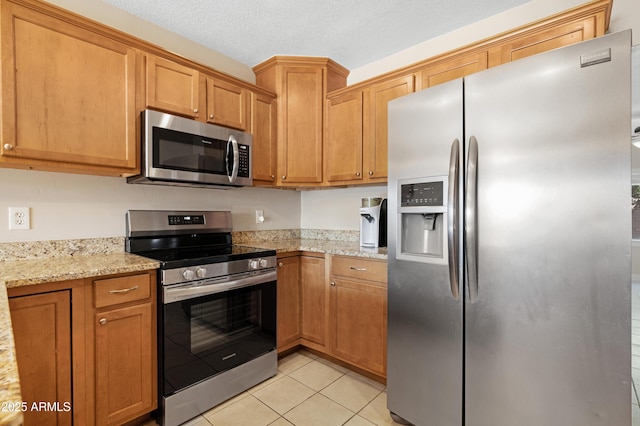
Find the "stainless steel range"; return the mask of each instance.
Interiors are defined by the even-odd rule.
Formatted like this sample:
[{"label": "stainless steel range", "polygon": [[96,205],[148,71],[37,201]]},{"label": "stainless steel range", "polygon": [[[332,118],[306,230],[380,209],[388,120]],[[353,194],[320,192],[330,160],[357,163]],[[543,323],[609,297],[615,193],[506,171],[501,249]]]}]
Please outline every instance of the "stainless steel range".
[{"label": "stainless steel range", "polygon": [[231,214],[227,211],[164,211],[130,210],[126,216],[126,251],[160,261],[158,300],[161,304],[158,309],[159,423],[165,425],[178,425],[261,382],[277,374],[276,329],[276,251],[233,245],[231,236],[232,224]]}]

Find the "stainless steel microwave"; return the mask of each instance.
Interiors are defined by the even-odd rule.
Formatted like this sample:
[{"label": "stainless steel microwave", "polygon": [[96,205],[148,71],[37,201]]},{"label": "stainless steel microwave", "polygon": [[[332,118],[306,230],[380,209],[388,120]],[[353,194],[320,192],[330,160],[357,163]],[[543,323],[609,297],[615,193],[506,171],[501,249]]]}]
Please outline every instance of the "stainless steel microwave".
[{"label": "stainless steel microwave", "polygon": [[144,110],[141,117],[142,138],[141,175],[127,178],[127,183],[133,183],[226,188],[252,185],[252,174],[251,170],[252,160],[252,136],[247,133],[151,110]]}]

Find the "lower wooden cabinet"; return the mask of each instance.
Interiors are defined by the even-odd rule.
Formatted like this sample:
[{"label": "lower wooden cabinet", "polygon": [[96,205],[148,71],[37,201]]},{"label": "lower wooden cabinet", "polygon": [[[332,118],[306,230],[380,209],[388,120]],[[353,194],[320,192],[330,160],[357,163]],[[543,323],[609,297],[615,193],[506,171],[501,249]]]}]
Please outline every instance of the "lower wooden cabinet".
[{"label": "lower wooden cabinet", "polygon": [[56,410],[29,411],[24,412],[25,425],[119,425],[141,417],[157,408],[156,303],[156,271],[145,271],[131,274],[92,278],[8,289],[19,374],[23,399],[30,404],[34,402],[57,403]]},{"label": "lower wooden cabinet", "polygon": [[324,257],[301,256],[300,260],[301,276],[301,338],[315,349],[322,349],[326,344],[326,327],[325,323],[326,317],[325,311],[327,298],[326,294],[325,271],[325,261]]},{"label": "lower wooden cabinet", "polygon": [[[22,401],[26,403],[27,410],[23,410],[25,426],[34,425],[72,425],[72,392],[71,323],[70,309],[71,303],[71,292],[66,290],[11,298],[9,302],[21,387]],[[59,403],[59,410],[31,410],[32,406],[43,402]]]},{"label": "lower wooden cabinet", "polygon": [[279,352],[298,346],[301,332],[300,323],[300,256],[296,255],[288,255],[290,256],[278,257],[277,280],[277,347]]}]

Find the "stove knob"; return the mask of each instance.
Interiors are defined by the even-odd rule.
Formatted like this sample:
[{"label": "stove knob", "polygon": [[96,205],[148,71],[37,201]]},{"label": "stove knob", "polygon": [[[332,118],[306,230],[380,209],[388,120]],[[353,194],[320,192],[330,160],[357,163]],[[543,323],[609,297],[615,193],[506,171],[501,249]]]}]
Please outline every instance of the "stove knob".
[{"label": "stove knob", "polygon": [[199,278],[205,278],[207,273],[207,272],[206,268],[199,267],[196,271],[196,276]]},{"label": "stove knob", "polygon": [[258,264],[259,266],[258,260],[250,260],[249,263],[249,268],[252,269],[258,269]]},{"label": "stove knob", "polygon": [[268,264],[268,263],[267,259],[260,259],[259,262],[260,267],[262,268],[266,268]]},{"label": "stove knob", "polygon": [[192,280],[194,277],[194,271],[189,269],[187,269],[183,271],[182,275],[185,280]]}]

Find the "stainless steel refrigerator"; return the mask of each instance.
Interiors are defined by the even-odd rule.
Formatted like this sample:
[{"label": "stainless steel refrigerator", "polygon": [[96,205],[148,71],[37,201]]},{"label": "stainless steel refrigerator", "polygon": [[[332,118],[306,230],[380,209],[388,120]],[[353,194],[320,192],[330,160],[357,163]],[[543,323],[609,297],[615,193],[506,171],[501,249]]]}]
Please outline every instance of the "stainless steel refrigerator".
[{"label": "stainless steel refrigerator", "polygon": [[388,410],[415,425],[452,426],[610,426],[631,424],[631,323],[630,104],[630,30],[526,58],[391,101],[389,107],[388,254]]}]

